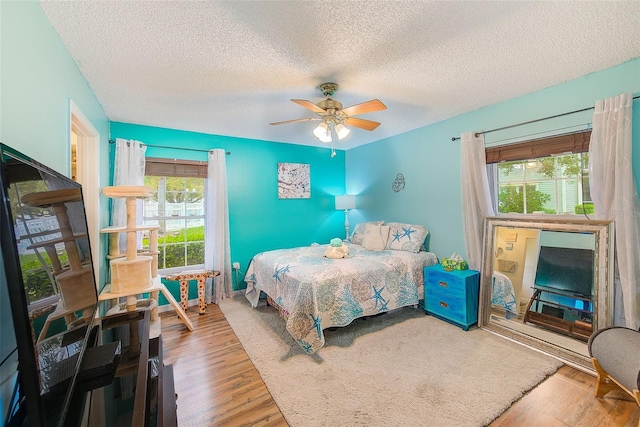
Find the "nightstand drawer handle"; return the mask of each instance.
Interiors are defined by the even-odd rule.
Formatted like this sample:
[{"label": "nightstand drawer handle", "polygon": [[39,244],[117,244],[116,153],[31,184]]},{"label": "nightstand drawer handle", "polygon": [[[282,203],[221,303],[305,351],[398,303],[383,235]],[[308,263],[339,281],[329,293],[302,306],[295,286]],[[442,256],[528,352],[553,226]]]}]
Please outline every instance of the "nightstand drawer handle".
[{"label": "nightstand drawer handle", "polygon": [[447,282],[439,281],[439,286],[446,288],[448,288],[448,284]]},{"label": "nightstand drawer handle", "polygon": [[450,305],[445,302],[441,301],[440,300],[439,305],[444,308],[448,308],[449,306]]}]

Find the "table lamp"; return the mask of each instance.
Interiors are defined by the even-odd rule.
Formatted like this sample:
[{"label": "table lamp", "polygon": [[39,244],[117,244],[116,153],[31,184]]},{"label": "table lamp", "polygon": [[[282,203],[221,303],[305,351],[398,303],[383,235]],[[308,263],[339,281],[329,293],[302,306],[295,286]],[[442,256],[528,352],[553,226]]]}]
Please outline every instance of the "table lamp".
[{"label": "table lamp", "polygon": [[344,210],[345,216],[345,227],[346,237],[345,241],[349,239],[349,223],[348,214],[350,209],[354,209],[356,206],[356,199],[355,195],[340,195],[335,197],[335,210]]}]

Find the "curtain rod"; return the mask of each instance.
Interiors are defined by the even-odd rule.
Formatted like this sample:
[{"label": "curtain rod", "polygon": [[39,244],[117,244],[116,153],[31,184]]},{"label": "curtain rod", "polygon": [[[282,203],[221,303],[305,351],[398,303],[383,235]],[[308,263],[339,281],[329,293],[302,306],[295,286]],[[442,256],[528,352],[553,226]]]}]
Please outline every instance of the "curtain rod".
[{"label": "curtain rod", "polygon": [[[486,131],[478,132],[474,135],[477,137],[480,135],[503,130],[528,124],[560,117],[586,111],[592,110],[596,107],[591,107],[569,112],[559,114],[552,116],[536,119],[525,122],[515,124],[493,129]],[[451,140],[452,141],[460,140],[460,137],[452,137]],[[631,99],[636,99],[640,98],[640,95],[634,97]]]},{"label": "curtain rod", "polygon": [[[203,152],[207,153],[213,150],[197,149],[193,148],[175,147],[159,145],[147,144],[143,143],[141,144],[149,147],[162,148],[173,149],[190,151]],[[109,140],[109,144],[113,144],[116,142],[113,140]],[[225,154],[227,155],[231,155],[231,151],[226,151]],[[129,142],[127,142],[127,145],[129,145]]]}]

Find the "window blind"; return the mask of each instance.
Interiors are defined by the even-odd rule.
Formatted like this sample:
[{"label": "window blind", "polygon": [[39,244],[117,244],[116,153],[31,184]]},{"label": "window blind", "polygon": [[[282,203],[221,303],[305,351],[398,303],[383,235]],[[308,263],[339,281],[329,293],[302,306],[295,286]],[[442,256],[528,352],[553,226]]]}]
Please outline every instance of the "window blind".
[{"label": "window blind", "polygon": [[150,176],[184,177],[189,178],[207,178],[207,162],[198,161],[182,160],[159,158],[145,158],[145,175]]},{"label": "window blind", "polygon": [[591,130],[565,134],[542,138],[511,144],[486,148],[486,163],[489,164],[511,161],[523,160],[544,157],[566,153],[579,153],[588,152]]}]

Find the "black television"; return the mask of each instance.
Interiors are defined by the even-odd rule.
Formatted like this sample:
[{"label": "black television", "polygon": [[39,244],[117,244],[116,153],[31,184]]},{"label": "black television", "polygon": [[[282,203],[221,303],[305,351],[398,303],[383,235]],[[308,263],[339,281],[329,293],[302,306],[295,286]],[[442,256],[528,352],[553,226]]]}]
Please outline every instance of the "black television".
[{"label": "black television", "polygon": [[593,294],[594,272],[594,262],[595,254],[593,250],[589,249],[541,246],[539,254],[534,287],[540,290],[556,290],[571,296],[591,298]]},{"label": "black television", "polygon": [[2,389],[3,424],[10,426],[71,426],[80,424],[86,395],[79,390],[83,359],[97,343],[97,327],[94,322],[98,301],[90,250],[81,186],[69,178],[5,145],[0,143],[0,213],[1,285],[3,381],[7,381]]},{"label": "black television", "polygon": [[16,393],[18,358],[17,346],[13,324],[5,275],[2,257],[0,257],[0,403],[2,420],[5,426],[7,420],[13,417],[16,403]]}]

